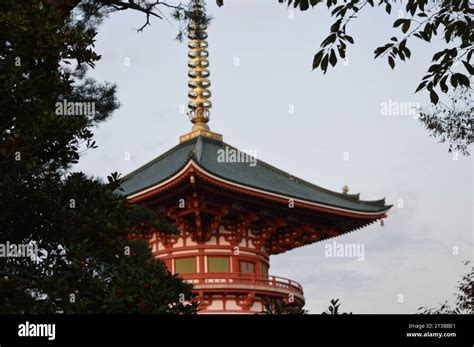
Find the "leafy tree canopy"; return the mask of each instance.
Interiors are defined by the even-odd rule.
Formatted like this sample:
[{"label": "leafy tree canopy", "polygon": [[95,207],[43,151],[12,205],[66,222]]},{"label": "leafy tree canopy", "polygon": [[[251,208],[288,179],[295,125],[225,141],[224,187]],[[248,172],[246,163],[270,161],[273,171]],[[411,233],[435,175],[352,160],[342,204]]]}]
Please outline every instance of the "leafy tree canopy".
[{"label": "leafy tree canopy", "polygon": [[[46,6],[39,1],[2,1],[0,7],[0,122],[0,248],[4,253],[0,258],[0,313],[192,313],[197,311],[196,303],[186,304],[192,299],[191,286],[169,273],[162,262],[154,259],[145,241],[132,240],[127,236],[132,232],[141,233],[155,227],[153,211],[130,205],[124,199],[113,193],[120,183],[117,174],[111,174],[107,184],[80,173],[71,173],[71,165],[78,161],[80,150],[95,148],[92,131],[94,126],[107,119],[119,105],[115,95],[116,86],[106,83],[101,83],[86,77],[86,70],[93,67],[100,57],[94,50],[95,27],[67,17],[55,7]],[[27,257],[12,253],[11,245],[29,245],[30,251]]]},{"label": "leafy tree canopy", "polygon": [[457,289],[457,293],[455,295],[455,301],[453,306],[446,301],[438,308],[434,308],[420,307],[418,312],[425,314],[474,314],[474,267],[472,266],[470,261],[465,261],[464,265],[468,267],[468,272],[463,275],[461,279],[458,283]]}]

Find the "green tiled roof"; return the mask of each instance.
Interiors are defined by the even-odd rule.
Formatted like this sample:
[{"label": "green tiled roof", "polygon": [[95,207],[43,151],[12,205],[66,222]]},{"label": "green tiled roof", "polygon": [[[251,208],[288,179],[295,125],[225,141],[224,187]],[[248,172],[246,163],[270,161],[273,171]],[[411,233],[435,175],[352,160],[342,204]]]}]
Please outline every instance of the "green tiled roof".
[{"label": "green tiled roof", "polygon": [[176,146],[165,153],[124,177],[124,181],[121,186],[123,191],[117,190],[119,194],[131,195],[158,184],[169,178],[178,172],[192,159],[203,169],[223,179],[249,187],[255,188],[265,191],[307,201],[360,212],[375,213],[386,211],[390,206],[385,205],[385,199],[373,201],[359,201],[359,195],[344,194],[331,191],[302,180],[259,160],[255,166],[251,166],[248,162],[218,162],[218,150],[223,150],[227,147],[236,151],[237,149],[225,143],[200,136]]}]

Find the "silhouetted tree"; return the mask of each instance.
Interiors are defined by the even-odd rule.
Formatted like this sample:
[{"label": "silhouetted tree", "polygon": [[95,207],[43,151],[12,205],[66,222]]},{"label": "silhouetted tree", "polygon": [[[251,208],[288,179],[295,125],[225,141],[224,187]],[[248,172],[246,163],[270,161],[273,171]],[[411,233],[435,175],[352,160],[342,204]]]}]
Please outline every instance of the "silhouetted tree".
[{"label": "silhouetted tree", "polygon": [[263,314],[273,315],[294,314],[307,314],[308,311],[296,305],[292,304],[288,304],[283,300],[270,299],[265,302],[264,307]]},{"label": "silhouetted tree", "polygon": [[322,312],[322,314],[336,315],[341,314],[352,314],[352,312],[348,313],[341,313],[339,312],[339,308],[340,304],[338,304],[339,300],[340,299],[332,299],[330,302],[331,304],[326,311]]},{"label": "silhouetted tree", "polygon": [[438,308],[433,308],[421,307],[417,310],[421,313],[426,314],[474,314],[474,267],[470,265],[470,261],[465,261],[464,265],[470,267],[468,273],[464,274],[462,278],[458,283],[458,291],[455,295],[455,302],[453,307],[446,301]]},{"label": "silhouetted tree", "polygon": [[[80,173],[71,172],[71,165],[78,162],[80,150],[96,148],[93,138],[93,127],[107,119],[119,105],[115,95],[115,86],[84,77],[87,70],[101,58],[93,49],[96,32],[92,25],[87,27],[57,11],[55,7],[45,6],[39,1],[0,1],[0,251],[0,313],[196,313],[196,303],[188,304],[192,297],[191,286],[168,272],[163,262],[152,258],[150,249],[145,241],[129,240],[130,232],[142,233],[156,226],[153,211],[129,204],[126,200],[113,192],[121,184],[117,174],[110,174],[107,184]],[[20,245],[37,246],[38,252],[32,252],[31,257],[18,257],[8,245]],[[65,110],[61,105],[69,105]]]},{"label": "silhouetted tree", "polygon": [[433,137],[437,138],[440,142],[449,144],[449,152],[455,151],[467,156],[469,153],[469,147],[473,142],[473,123],[474,105],[472,97],[472,90],[465,87],[458,87],[450,97],[451,104],[447,104],[440,102],[429,109],[420,113],[420,120]]}]

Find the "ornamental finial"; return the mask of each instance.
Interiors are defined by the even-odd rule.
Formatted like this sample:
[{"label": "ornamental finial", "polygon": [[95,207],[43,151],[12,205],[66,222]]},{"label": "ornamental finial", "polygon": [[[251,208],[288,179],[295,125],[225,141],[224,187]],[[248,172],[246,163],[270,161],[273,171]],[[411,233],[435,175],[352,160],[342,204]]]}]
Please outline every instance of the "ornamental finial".
[{"label": "ornamental finial", "polygon": [[348,185],[344,185],[342,189],[343,194],[348,194],[349,190],[349,189]]},{"label": "ornamental finial", "polygon": [[209,120],[212,104],[210,100],[211,94],[209,87],[212,85],[209,79],[210,73],[208,69],[209,65],[208,57],[209,55],[206,29],[209,20],[206,14],[203,0],[191,0],[188,15],[189,19],[188,26],[188,49],[189,47],[188,55],[189,59],[188,64],[189,70],[188,75],[190,79],[188,85],[190,89],[188,93],[189,100],[188,105],[189,110],[188,115],[191,121],[194,125],[192,129],[191,133],[181,136],[179,141],[183,142],[198,136],[204,136],[212,138],[216,140],[222,141],[222,135],[211,132],[207,124]]},{"label": "ornamental finial", "polygon": [[188,63],[189,70],[188,75],[190,78],[188,85],[190,89],[188,93],[189,100],[188,105],[189,110],[188,114],[193,124],[209,129],[206,124],[209,120],[210,111],[208,110],[213,106],[210,100],[211,94],[209,90],[211,83],[209,79],[210,73],[208,69],[209,65],[208,57],[209,55],[206,29],[208,20],[205,11],[204,7],[200,0],[192,0],[189,14],[190,18],[188,25],[188,35],[189,41],[188,45],[189,51],[188,56],[190,59]]}]

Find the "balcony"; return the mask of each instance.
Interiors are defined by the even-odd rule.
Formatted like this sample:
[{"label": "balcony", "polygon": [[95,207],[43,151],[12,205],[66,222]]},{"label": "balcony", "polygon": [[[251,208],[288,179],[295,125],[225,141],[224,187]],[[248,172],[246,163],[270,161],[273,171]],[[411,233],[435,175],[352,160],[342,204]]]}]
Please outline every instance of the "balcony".
[{"label": "balcony", "polygon": [[270,275],[266,276],[244,273],[202,273],[200,274],[184,274],[180,276],[187,282],[193,284],[195,291],[202,290],[216,292],[231,292],[252,291],[282,297],[286,297],[291,293],[297,298],[304,301],[303,290],[302,286],[298,283],[289,279]]}]

